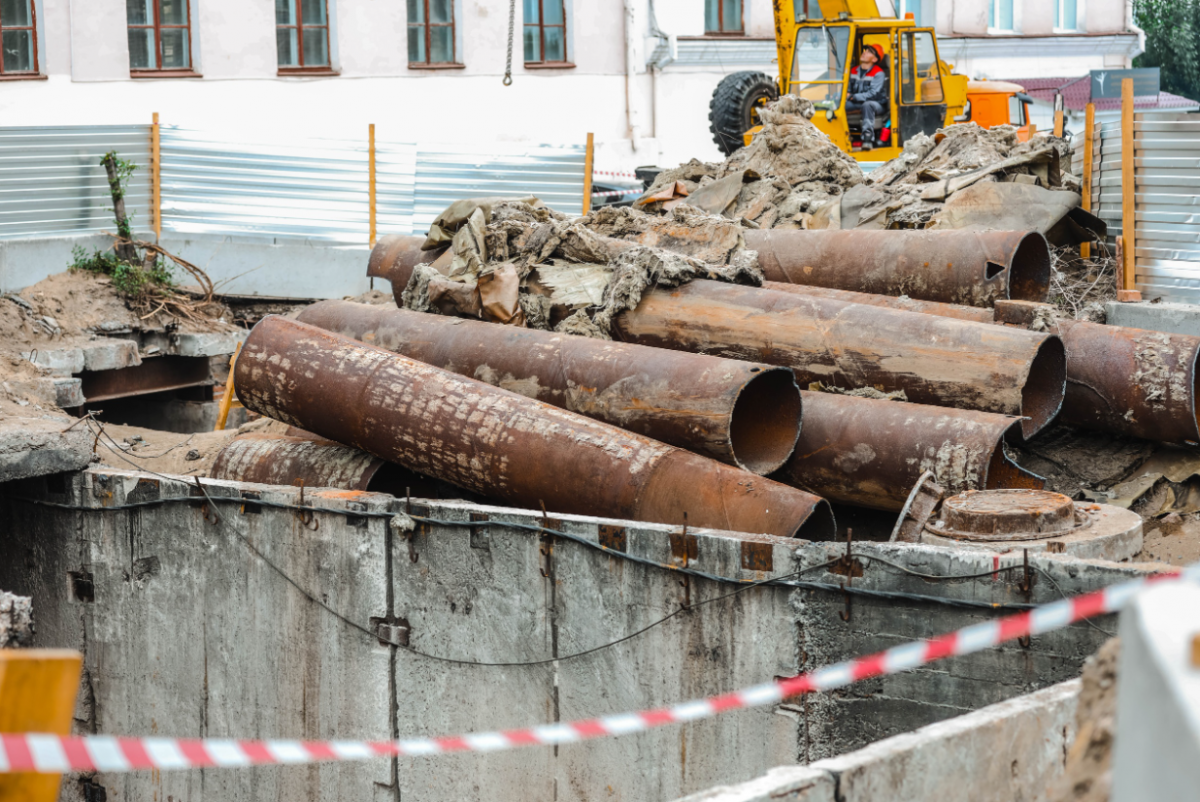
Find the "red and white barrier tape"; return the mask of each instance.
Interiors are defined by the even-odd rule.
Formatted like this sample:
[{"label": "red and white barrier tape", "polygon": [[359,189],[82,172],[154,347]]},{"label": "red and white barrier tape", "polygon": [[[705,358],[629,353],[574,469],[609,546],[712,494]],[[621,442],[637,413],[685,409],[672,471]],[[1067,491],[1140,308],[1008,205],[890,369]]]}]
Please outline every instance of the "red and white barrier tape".
[{"label": "red and white barrier tape", "polygon": [[593,170],[593,175],[607,176],[638,179],[636,173]]},{"label": "red and white barrier tape", "polygon": [[634,188],[634,189],[594,192],[592,193],[593,197],[601,197],[620,196],[632,194],[643,194],[644,190],[641,188]]},{"label": "red and white barrier tape", "polygon": [[684,702],[668,708],[520,729],[436,738],[378,742],[356,741],[307,742],[294,740],[251,741],[218,739],[128,738],[102,736],[66,737],[42,734],[0,734],[0,773],[19,772],[64,773],[70,771],[124,772],[151,769],[161,770],[346,761],[395,756],[421,756],[470,751],[489,752],[529,746],[563,744],[605,736],[621,736],[667,725],[709,718],[724,712],[778,703],[789,697],[840,688],[865,679],[907,671],[946,657],[971,654],[1020,637],[1047,633],[1094,616],[1118,611],[1139,591],[1155,580],[1184,578],[1200,582],[1199,563],[1177,573],[1155,575],[1050,604],[1007,617],[975,625],[935,638],[914,642],[787,679],[763,684],[723,695]]}]

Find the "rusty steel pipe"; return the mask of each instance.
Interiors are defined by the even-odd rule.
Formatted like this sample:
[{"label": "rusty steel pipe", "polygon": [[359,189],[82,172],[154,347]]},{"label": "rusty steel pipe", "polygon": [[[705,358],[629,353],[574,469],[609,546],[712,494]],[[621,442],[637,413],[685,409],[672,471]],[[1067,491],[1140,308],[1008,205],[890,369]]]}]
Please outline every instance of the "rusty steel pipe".
[{"label": "rusty steel pipe", "polygon": [[803,392],[806,420],[797,448],[787,465],[772,477],[838,502],[888,511],[900,511],[913,487],[926,470],[932,471],[936,482],[952,494],[971,489],[1022,488],[1042,489],[1044,480],[1020,467],[1005,455],[1005,439],[1017,435],[1018,419],[1002,415],[824,393]]},{"label": "rusty steel pipe", "polygon": [[382,278],[390,281],[397,305],[401,304],[401,295],[406,286],[416,264],[431,263],[447,249],[444,247],[433,250],[421,250],[426,238],[417,236],[389,235],[379,239],[369,255],[367,275],[372,278]]},{"label": "rusty steel pipe", "polygon": [[438,482],[355,448],[315,437],[249,433],[233,438],[218,452],[211,471],[211,478],[274,485],[294,485],[300,482],[306,487],[322,487],[354,491],[386,493],[402,497],[407,491],[424,498],[438,498],[444,495]]},{"label": "rusty steel pipe", "polygon": [[1051,264],[1049,246],[1044,236],[1037,232],[954,230],[950,231],[778,230],[765,229],[744,231],[746,248],[757,251],[760,264],[767,280],[881,294],[977,306],[992,306],[998,298],[1044,302],[1048,294]]},{"label": "rusty steel pipe", "polygon": [[[1200,418],[1197,403],[1200,387],[1197,363],[1200,358],[1200,337],[1063,319],[1056,322],[1050,330],[1061,339],[1066,351],[1066,393],[1057,421],[1066,425],[1172,443],[1200,442]],[[1005,322],[1000,306],[993,310],[812,287],[769,283],[770,288],[793,293],[966,320],[999,324]],[[1012,309],[1014,323],[1033,308]]]},{"label": "rusty steel pipe", "polygon": [[1061,407],[1065,388],[1065,355],[1061,341],[1055,336],[1015,329],[698,279],[677,288],[646,292],[637,308],[616,316],[613,337],[628,342],[791,367],[802,389],[815,382],[850,389],[874,387],[888,392],[902,390],[910,402],[1022,416],[1021,433],[1028,438],[1049,423]]},{"label": "rusty steel pipe", "polygon": [[322,301],[303,310],[297,320],[623,428],[764,475],[780,468],[790,455],[801,427],[801,400],[792,372],[784,368],[556,333],[343,301]]},{"label": "rusty steel pipe", "polygon": [[270,315],[253,328],[234,366],[234,381],[243,404],[251,410],[478,493],[535,510],[543,504],[553,511],[680,525],[827,540],[834,536],[833,516],[827,502],[815,496],[683,450],[324,330]]}]

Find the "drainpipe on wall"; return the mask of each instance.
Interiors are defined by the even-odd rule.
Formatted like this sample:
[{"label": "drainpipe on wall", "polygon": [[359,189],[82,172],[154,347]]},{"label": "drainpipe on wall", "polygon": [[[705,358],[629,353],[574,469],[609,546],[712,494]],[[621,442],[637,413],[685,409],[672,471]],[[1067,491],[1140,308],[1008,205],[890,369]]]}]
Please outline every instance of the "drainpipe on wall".
[{"label": "drainpipe on wall", "polygon": [[1138,40],[1136,53],[1130,54],[1128,66],[1132,67],[1132,63],[1133,59],[1145,52],[1145,32],[1136,25],[1134,11],[1134,0],[1125,0],[1125,26],[1126,30],[1137,34]]},{"label": "drainpipe on wall", "polygon": [[631,142],[631,147],[635,153],[638,149],[638,141],[641,137],[640,126],[635,124],[631,93],[632,76],[636,74],[636,59],[638,50],[635,46],[636,27],[635,4],[636,0],[624,0],[624,33],[625,55],[625,101],[627,124],[627,134]]}]

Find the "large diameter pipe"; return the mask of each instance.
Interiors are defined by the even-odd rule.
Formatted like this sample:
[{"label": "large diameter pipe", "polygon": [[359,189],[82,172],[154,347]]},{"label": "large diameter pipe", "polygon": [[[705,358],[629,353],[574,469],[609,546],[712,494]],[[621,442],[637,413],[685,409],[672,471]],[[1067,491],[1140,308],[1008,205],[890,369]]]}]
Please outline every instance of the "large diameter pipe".
[{"label": "large diameter pipe", "polygon": [[1065,387],[1065,352],[1058,337],[1009,328],[698,279],[674,289],[657,289],[645,294],[636,308],[616,316],[613,336],[626,342],[748,360],[792,368],[802,389],[815,382],[848,389],[873,387],[887,392],[903,390],[910,402],[1020,416],[1023,436],[1030,437],[1052,420],[1062,404]]},{"label": "large diameter pipe", "polygon": [[324,301],[305,308],[297,320],[605,422],[764,475],[778,469],[790,456],[801,426],[801,399],[792,372],[784,368],[556,333],[342,301]]},{"label": "large diameter pipe", "polygon": [[[1200,378],[1196,370],[1200,352],[1200,337],[1063,319],[1051,325],[1051,331],[1060,337],[1066,350],[1066,393],[1057,422],[1077,427],[1172,443],[1200,442],[1197,397],[1200,392]],[[979,322],[998,323],[995,311],[956,305],[811,287],[770,283],[772,289],[804,295]]]},{"label": "large diameter pipe", "polygon": [[302,482],[304,487],[320,487],[354,491],[386,493],[399,496],[409,492],[422,498],[440,498],[446,496],[444,484],[362,451],[331,441],[312,437],[249,433],[230,440],[217,454],[210,475],[216,479],[276,485],[294,485]]},{"label": "large diameter pipe", "polygon": [[743,232],[747,249],[758,251],[758,259],[767,280],[833,288],[984,307],[993,305],[998,298],[1045,302],[1049,287],[1051,264],[1048,242],[1039,232],[954,230],[950,231],[778,230],[762,229]]},{"label": "large diameter pipe", "polygon": [[668,445],[315,327],[269,315],[253,328],[234,366],[234,381],[243,404],[251,410],[486,496],[536,510],[543,504],[553,511],[671,524],[827,540],[834,536],[833,516],[828,504],[818,497]]},{"label": "large diameter pipe", "polygon": [[431,263],[445,251],[445,247],[434,250],[421,250],[425,241],[424,237],[398,235],[388,235],[379,239],[369,255],[367,276],[371,278],[382,278],[391,282],[392,290],[397,305],[401,305],[401,295],[406,287],[416,264]]},{"label": "large diameter pipe", "polygon": [[935,481],[951,495],[971,489],[1023,488],[1042,489],[1044,480],[1020,467],[1005,454],[1005,439],[1014,435],[1020,421],[1004,415],[822,393],[804,392],[805,425],[793,456],[774,478],[839,502],[888,511],[900,511],[913,487],[925,471],[932,471]]}]

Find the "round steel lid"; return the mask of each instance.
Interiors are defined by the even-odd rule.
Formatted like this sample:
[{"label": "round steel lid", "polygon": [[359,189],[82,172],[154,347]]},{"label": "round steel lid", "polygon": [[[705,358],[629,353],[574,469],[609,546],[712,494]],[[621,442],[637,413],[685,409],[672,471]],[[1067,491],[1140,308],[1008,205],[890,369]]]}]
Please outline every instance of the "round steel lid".
[{"label": "round steel lid", "polygon": [[931,532],[960,539],[989,541],[1034,540],[1058,536],[1073,531],[1083,524],[1071,499],[1062,494],[1040,490],[1011,489],[1006,490],[969,491],[945,500],[936,522],[929,527]]}]

